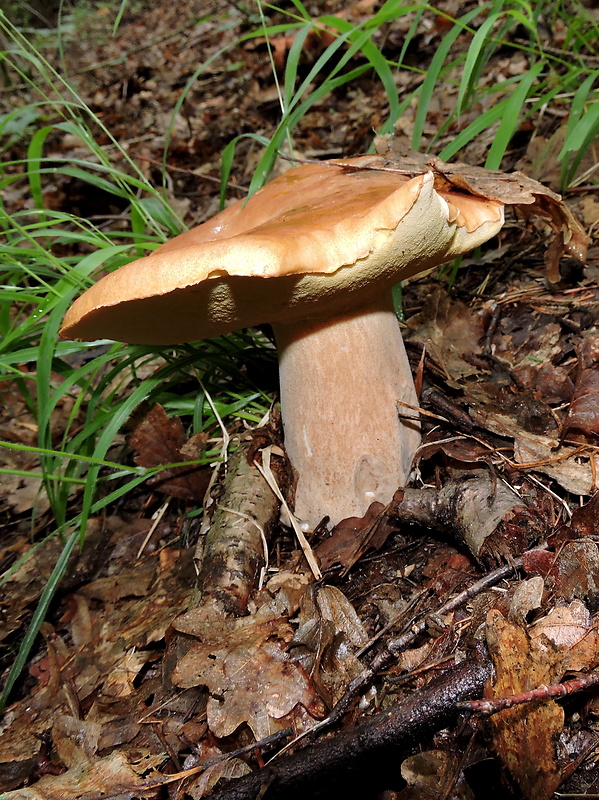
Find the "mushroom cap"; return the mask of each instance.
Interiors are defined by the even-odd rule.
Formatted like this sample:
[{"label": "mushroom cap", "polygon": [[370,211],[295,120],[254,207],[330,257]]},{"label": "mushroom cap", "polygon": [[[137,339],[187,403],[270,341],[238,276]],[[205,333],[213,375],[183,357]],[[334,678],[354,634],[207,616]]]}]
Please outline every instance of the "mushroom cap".
[{"label": "mushroom cap", "polygon": [[307,164],[290,170],[264,186],[247,201],[238,201],[207,222],[170,240],[152,253],[104,277],[82,295],[67,312],[60,334],[64,338],[87,340],[110,338],[131,343],[170,344],[194,341],[265,322],[284,324],[342,314],[367,303],[397,282],[467,252],[493,236],[503,225],[503,203],[458,191],[436,192],[432,171],[411,178],[395,172],[373,169],[381,160],[375,156],[359,156],[339,164]]}]

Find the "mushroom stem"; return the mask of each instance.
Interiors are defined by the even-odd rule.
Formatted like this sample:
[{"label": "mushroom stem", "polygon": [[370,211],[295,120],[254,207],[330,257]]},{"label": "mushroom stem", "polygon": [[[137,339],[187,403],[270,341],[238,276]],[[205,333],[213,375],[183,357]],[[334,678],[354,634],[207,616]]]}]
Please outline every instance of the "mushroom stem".
[{"label": "mushroom stem", "polygon": [[298,476],[294,513],[313,527],[327,514],[334,524],[347,517],[362,516],[373,501],[388,503],[399,486],[405,485],[415,452],[420,443],[420,427],[414,412],[404,405],[417,406],[418,402],[398,322],[390,297],[331,320],[308,320],[274,327],[279,353],[281,405],[287,453]]}]

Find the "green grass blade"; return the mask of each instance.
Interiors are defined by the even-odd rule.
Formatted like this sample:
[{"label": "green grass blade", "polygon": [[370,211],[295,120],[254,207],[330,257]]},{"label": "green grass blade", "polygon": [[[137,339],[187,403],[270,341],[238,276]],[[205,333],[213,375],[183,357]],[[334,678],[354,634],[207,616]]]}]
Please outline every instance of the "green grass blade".
[{"label": "green grass blade", "polygon": [[544,70],[545,65],[542,61],[531,67],[529,71],[523,74],[518,86],[512,94],[505,108],[505,114],[501,121],[485,163],[485,167],[489,169],[499,169],[504,155],[512,137],[521,123],[521,113],[529,93],[534,83]]},{"label": "green grass blade", "polygon": [[433,58],[427,72],[426,77],[420,89],[417,109],[415,117],[412,138],[412,148],[416,151],[420,148],[428,111],[432,97],[438,82],[446,60],[455,41],[470,22],[489,5],[485,4],[479,8],[475,8],[461,17],[444,37]]},{"label": "green grass blade", "polygon": [[478,30],[473,38],[468,50],[464,64],[456,105],[456,116],[459,118],[462,112],[465,99],[474,94],[476,87],[475,83],[473,79],[478,77],[478,72],[477,68],[483,60],[484,52],[488,45],[488,37],[495,24],[502,14],[496,13],[490,15],[483,23]]},{"label": "green grass blade", "polygon": [[24,668],[38,633],[47,613],[60,581],[67,567],[69,558],[79,540],[78,533],[75,529],[69,536],[46,584],[36,607],[24,638],[21,643],[16,657],[8,674],[0,699],[0,712],[4,709],[16,681]]}]

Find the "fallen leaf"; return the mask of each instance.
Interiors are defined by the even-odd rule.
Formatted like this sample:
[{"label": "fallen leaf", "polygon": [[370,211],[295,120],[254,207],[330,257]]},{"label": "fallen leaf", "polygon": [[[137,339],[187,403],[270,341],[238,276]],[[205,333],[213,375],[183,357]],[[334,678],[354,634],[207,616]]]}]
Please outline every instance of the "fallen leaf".
[{"label": "fallen leaf", "polygon": [[199,639],[177,664],[171,676],[174,685],[184,688],[206,685],[210,693],[207,706],[208,725],[216,737],[228,736],[245,721],[258,739],[268,736],[276,729],[276,721],[287,715],[298,705],[303,705],[315,718],[324,715],[325,707],[312,688],[311,682],[301,665],[291,660],[287,647],[293,637],[293,629],[287,620],[267,611],[243,618],[225,617],[219,607],[207,605],[189,611],[174,622],[175,629]]},{"label": "fallen leaf", "polygon": [[102,725],[91,720],[80,720],[70,715],[63,714],[57,716],[52,727],[52,741],[60,759],[68,768],[72,768],[90,759],[96,754]]},{"label": "fallen leaf", "polygon": [[106,757],[90,761],[83,760],[59,776],[43,776],[33,787],[24,788],[4,794],[2,800],[66,800],[79,800],[84,798],[120,795],[125,794],[131,797],[131,788],[139,782],[139,777],[123,753],[114,752]]},{"label": "fallen leaf", "polygon": [[308,587],[304,593],[297,618],[298,628],[294,636],[292,655],[312,678],[320,693],[332,707],[343,695],[349,683],[364,669],[354,653],[368,641],[368,635],[353,606],[338,588],[330,586]]},{"label": "fallen leaf", "polygon": [[509,611],[509,618],[511,622],[523,625],[529,613],[541,606],[544,586],[543,578],[538,575],[527,580],[521,581],[516,585],[511,599]]},{"label": "fallen leaf", "polygon": [[[136,450],[135,463],[143,467],[154,467],[198,459],[207,440],[205,435],[197,434],[188,441],[180,419],[176,417],[169,418],[162,406],[156,403],[129,437],[128,444]],[[203,502],[210,478],[210,471],[208,467],[188,466],[167,468],[148,480],[148,484],[163,493],[183,500]]]},{"label": "fallen leaf", "polygon": [[319,544],[315,551],[322,569],[325,570],[338,563],[347,568],[356,562],[363,552],[370,548],[379,549],[384,543],[395,527],[383,513],[385,509],[384,504],[374,501],[369,507],[363,517],[351,517],[340,521],[333,529],[330,535]]},{"label": "fallen leaf", "polygon": [[[66,597],[67,609],[59,623],[69,635],[63,638],[56,629],[46,625],[42,630],[46,638],[47,655],[36,660],[30,674],[38,680],[24,698],[6,710],[0,735],[0,778],[2,788],[8,789],[23,784],[35,768],[42,743],[55,733],[57,738],[56,747],[61,749],[70,766],[78,756],[72,747],[79,746],[88,753],[93,750],[97,730],[91,723],[100,723],[98,751],[132,740],[139,732],[140,703],[144,713],[147,709],[137,680],[145,665],[156,657],[156,651],[147,645],[163,638],[178,608],[185,607],[193,591],[176,570],[159,571],[161,560],[154,556],[128,571],[130,581],[136,592],[145,587],[142,597],[126,593],[110,602],[111,592],[92,592],[94,600],[77,593]],[[53,788],[46,793],[45,784],[37,782],[40,794],[31,793],[32,800],[79,797],[79,784],[85,786],[85,780],[77,770],[69,769],[68,776],[55,792]],[[76,720],[53,727],[62,717],[75,718],[67,700],[92,708],[86,713],[85,722]],[[149,565],[153,568],[153,581],[148,585]],[[156,743],[144,747],[153,756]],[[89,789],[90,796],[100,796],[101,792]],[[78,724],[81,728],[78,734],[73,733]],[[72,732],[73,743],[67,742]]]},{"label": "fallen leaf", "polygon": [[560,444],[555,438],[520,430],[515,432],[514,451],[514,456],[516,463],[521,464],[527,468],[546,475],[554,480],[567,491],[577,495],[590,495],[595,484],[593,470],[590,464],[590,458],[595,456],[585,454],[577,447]]},{"label": "fallen leaf", "polygon": [[598,662],[598,634],[596,620],[594,624],[590,613],[584,604],[579,600],[574,600],[569,605],[555,607],[545,616],[530,627],[529,632],[532,638],[544,637],[566,651],[564,666],[568,671],[588,671],[594,669]]},{"label": "fallen leaf", "polygon": [[466,357],[470,354],[480,352],[480,340],[484,332],[481,316],[476,314],[464,304],[450,297],[441,287],[437,287],[427,299],[426,308],[421,312],[410,317],[407,324],[409,341],[418,341],[424,346],[428,354],[443,371],[449,385],[455,388],[463,388],[463,378],[480,375],[480,368],[472,364]]},{"label": "fallen leaf", "polygon": [[568,526],[576,537],[591,536],[599,536],[599,492],[596,492],[584,506],[574,509]]},{"label": "fallen leaf", "polygon": [[595,442],[599,436],[599,368],[583,370],[577,378],[567,417],[562,428],[562,438]]},{"label": "fallen leaf", "polygon": [[460,771],[461,754],[438,750],[427,750],[409,757],[401,763],[401,776],[408,783],[408,788],[398,792],[398,800],[437,800],[441,797],[447,797],[450,787],[452,800],[473,800],[474,795]]},{"label": "fallen leaf", "polygon": [[555,596],[569,602],[575,599],[586,600],[593,610],[599,607],[599,548],[596,543],[587,539],[569,542],[564,545],[556,559],[551,573],[554,581],[553,590]]},{"label": "fallen leaf", "polygon": [[[223,758],[222,760],[206,768],[191,784],[186,787],[185,794],[191,796],[195,800],[199,800],[210,793],[219,780],[230,780],[240,777],[251,772],[249,765],[239,758]],[[187,758],[182,766],[184,770],[190,769],[201,763],[216,759],[225,755],[219,748],[203,740],[196,747],[193,756]]]},{"label": "fallen leaf", "polygon": [[388,168],[416,174],[433,169],[435,177],[435,188],[439,191],[458,188],[487,199],[496,200],[516,208],[526,217],[539,217],[553,229],[556,236],[547,249],[545,259],[548,278],[552,282],[559,281],[559,261],[564,252],[584,262],[590,238],[558,194],[520,172],[508,173],[490,170],[461,163],[447,164],[436,157],[421,153],[396,151],[391,139],[389,152]]},{"label": "fallen leaf", "polygon": [[[501,711],[490,719],[493,745],[512,778],[517,784],[523,797],[529,800],[549,800],[559,785],[561,775],[556,752],[556,741],[563,728],[564,712],[558,704],[551,700],[522,705]],[[493,609],[488,614],[486,626],[487,643],[495,665],[495,678],[492,689],[488,686],[485,697],[502,697],[525,692],[543,684],[550,685],[558,682],[563,677],[565,653],[546,640],[531,639],[524,628],[508,622],[499,611]]]}]

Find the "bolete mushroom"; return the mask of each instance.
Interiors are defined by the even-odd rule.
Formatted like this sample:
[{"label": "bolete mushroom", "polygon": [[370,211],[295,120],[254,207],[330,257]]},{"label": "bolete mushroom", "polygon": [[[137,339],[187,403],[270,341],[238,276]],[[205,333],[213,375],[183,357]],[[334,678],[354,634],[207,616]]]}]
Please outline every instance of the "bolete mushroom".
[{"label": "bolete mushroom", "polygon": [[291,169],[256,192],[247,202],[238,201],[207,222],[174,238],[150,254],[104,277],[77,300],[66,315],[61,332],[62,337],[89,340],[106,337],[126,342],[163,345],[195,341],[268,321],[273,326],[279,352],[281,405],[287,453],[298,477],[295,501],[296,516],[314,526],[327,514],[334,523],[345,517],[363,515],[372,501],[389,502],[396,489],[406,482],[420,438],[416,394],[391,296],[392,286],[401,280],[467,252],[495,235],[504,223],[503,203],[459,191],[436,191],[432,170],[412,177],[375,168],[381,161],[377,156],[362,156],[333,164],[308,164]]}]

